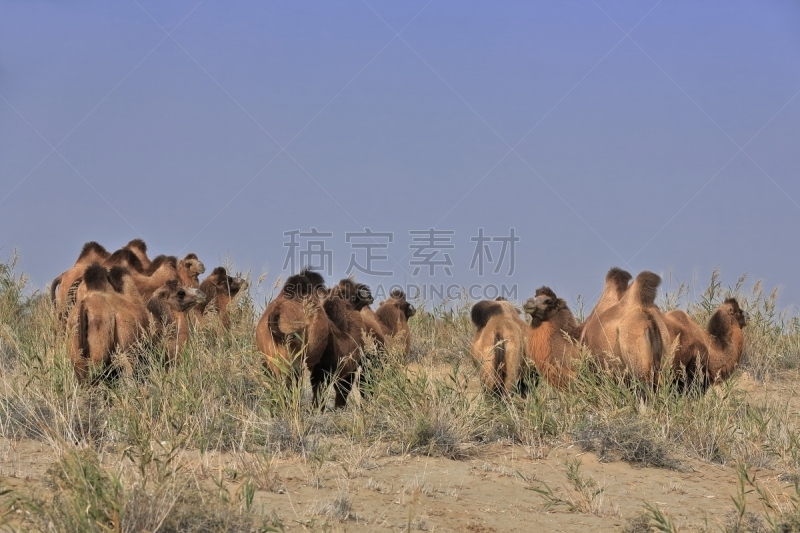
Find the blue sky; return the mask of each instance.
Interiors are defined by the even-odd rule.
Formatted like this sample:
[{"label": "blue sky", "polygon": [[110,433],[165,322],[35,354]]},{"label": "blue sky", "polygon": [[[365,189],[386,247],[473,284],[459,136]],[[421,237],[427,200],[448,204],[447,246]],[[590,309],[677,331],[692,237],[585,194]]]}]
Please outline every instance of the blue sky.
[{"label": "blue sky", "polygon": [[[800,221],[800,4],[792,1],[485,2],[453,1],[222,2],[218,0],[100,2],[2,1],[0,42],[0,259],[19,249],[22,268],[40,289],[72,264],[83,242],[94,239],[112,250],[135,237],[145,238],[153,254],[195,252],[211,268],[230,256],[238,267],[273,281],[284,272],[286,230],[331,231],[332,279],[343,276],[353,251],[344,234],[365,229],[395,234],[385,253],[392,258],[372,266],[394,272],[389,278],[361,276],[366,283],[518,284],[520,299],[545,283],[572,301],[579,293],[593,303],[608,267],[618,265],[702,284],[716,265],[730,284],[744,272],[782,290],[782,305],[800,303],[800,289],[794,281],[798,254],[794,231]],[[412,277],[410,230],[452,230],[451,273]],[[514,274],[470,271],[474,237],[482,226],[489,237],[517,233]]]}]

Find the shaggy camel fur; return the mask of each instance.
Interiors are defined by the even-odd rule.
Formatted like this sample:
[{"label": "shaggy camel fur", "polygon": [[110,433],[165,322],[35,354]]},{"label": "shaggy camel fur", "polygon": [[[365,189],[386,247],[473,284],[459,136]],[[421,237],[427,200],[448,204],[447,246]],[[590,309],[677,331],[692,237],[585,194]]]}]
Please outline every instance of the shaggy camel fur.
[{"label": "shaggy camel fur", "polygon": [[508,394],[516,387],[524,394],[528,367],[525,347],[528,325],[519,317],[519,312],[510,302],[482,300],[473,306],[471,312],[471,320],[477,328],[471,344],[471,354],[478,366],[481,380],[486,389],[498,395]]},{"label": "shaggy camel fur", "polygon": [[618,302],[586,322],[583,327],[581,339],[607,368],[627,371],[631,375],[646,383],[657,383],[657,374],[666,351],[670,345],[671,337],[660,312],[654,302],[661,279],[658,275],[646,271],[639,274]]},{"label": "shaggy camel fur", "polygon": [[630,273],[617,267],[612,267],[608,272],[605,279],[604,289],[597,303],[587,318],[585,322],[587,322],[594,317],[599,315],[619,301],[627,290],[632,277]]},{"label": "shaggy camel fur", "polygon": [[147,303],[147,309],[152,314],[156,328],[156,337],[166,339],[167,345],[167,358],[166,363],[176,361],[181,350],[188,340],[189,330],[187,313],[193,307],[205,301],[206,295],[199,289],[180,285],[178,279],[172,279],[155,291]]},{"label": "shaggy camel fur", "polygon": [[[121,267],[127,270],[140,296],[145,302],[160,287],[164,285],[167,281],[178,277],[177,270],[177,259],[172,256],[166,256],[160,255],[153,260],[148,271],[141,271],[141,263],[136,255],[130,250],[123,248],[111,255],[102,266],[109,268]],[[72,283],[67,293],[66,300],[62,308],[67,315],[72,311],[88,292],[82,276]]]},{"label": "shaggy camel fur", "polygon": [[710,319],[706,329],[701,328],[687,313],[679,310],[670,311],[663,316],[670,333],[678,341],[674,357],[673,366],[680,387],[683,391],[690,386],[696,378],[698,367],[703,374],[702,391],[710,384],[726,379],[738,364],[742,354],[744,343],[742,328],[746,327],[746,320],[743,312],[736,299],[730,298],[717,308]]},{"label": "shaggy camel fur", "polygon": [[368,285],[356,282],[350,278],[346,278],[341,280],[335,288],[343,299],[347,300],[361,315],[364,326],[364,332],[372,336],[378,345],[383,347],[388,329],[379,322],[375,314],[369,306],[375,302],[370,288]]},{"label": "shaggy camel fur", "polygon": [[141,239],[136,239],[130,240],[122,249],[127,249],[134,253],[140,262],[142,270],[147,270],[150,268],[151,262],[147,254],[147,244]]},{"label": "shaggy camel fur", "polygon": [[153,295],[156,290],[163,286],[171,279],[178,279],[177,258],[173,256],[158,255],[151,263],[149,269],[142,271],[132,270],[131,273],[133,280],[142,298],[146,301]]},{"label": "shaggy camel fur", "polygon": [[[145,306],[138,295],[134,293],[129,273],[124,269],[117,267],[110,272],[104,267],[96,263],[87,268],[82,277],[88,293],[80,301],[74,312],[69,315],[68,330],[70,336],[68,344],[69,354],[78,379],[85,382],[92,372],[98,374],[109,369],[113,353],[126,351],[143,336],[149,324],[149,315]],[[124,357],[121,364],[127,373],[132,372],[132,362]],[[121,292],[115,291],[115,286],[120,288]]]},{"label": "shaggy camel fur", "polygon": [[50,288],[51,298],[58,311],[59,321],[65,320],[69,310],[66,308],[67,294],[74,283],[81,278],[86,268],[94,263],[102,264],[111,254],[102,246],[96,242],[93,241],[85,243],[80,254],[73,267],[63,273],[53,280]]},{"label": "shaggy camel fur", "polygon": [[206,294],[207,300],[196,308],[201,315],[214,311],[218,314],[223,325],[227,330],[230,326],[230,319],[228,308],[231,301],[247,284],[243,278],[229,276],[224,267],[217,267],[204,280],[200,286],[200,290]]},{"label": "shaggy camel fur", "polygon": [[365,327],[361,314],[345,297],[338,286],[333,288],[329,296],[322,305],[330,324],[330,335],[328,344],[319,362],[311,371],[311,381],[315,406],[320,404],[320,387],[328,380],[333,380],[335,393],[335,408],[344,408],[352,388],[353,380],[360,365],[364,342],[363,334]]},{"label": "shaggy camel fur", "polygon": [[543,375],[552,386],[563,389],[576,374],[581,356],[578,344],[579,334],[579,327],[565,300],[558,298],[549,287],[540,287],[535,293],[535,297],[527,300],[523,306],[524,312],[532,317],[527,333],[526,353],[533,362],[539,374]]},{"label": "shaggy camel fur", "polygon": [[110,256],[101,264],[107,268],[111,268],[115,266],[120,266],[129,270],[132,274],[135,273],[144,274],[146,270],[138,254],[131,249],[124,247],[109,255]]},{"label": "shaggy camel fur", "polygon": [[198,259],[197,255],[193,253],[188,253],[183,260],[178,261],[178,268],[179,282],[182,286],[192,288],[199,288],[200,286],[199,276],[205,272],[205,265]]},{"label": "shaggy camel fur", "polygon": [[306,269],[286,280],[279,295],[267,306],[256,327],[256,345],[265,356],[265,364],[274,376],[284,376],[289,386],[302,375],[303,364],[311,369],[317,366],[328,346],[331,324],[323,308],[323,303],[327,295],[324,279],[320,274]]},{"label": "shaggy camel fur", "polygon": [[404,356],[408,357],[411,345],[411,334],[408,320],[415,315],[416,311],[415,307],[407,301],[405,293],[399,289],[394,289],[390,294],[388,299],[382,302],[375,312],[376,318],[384,328],[384,335],[398,341],[404,338]]}]

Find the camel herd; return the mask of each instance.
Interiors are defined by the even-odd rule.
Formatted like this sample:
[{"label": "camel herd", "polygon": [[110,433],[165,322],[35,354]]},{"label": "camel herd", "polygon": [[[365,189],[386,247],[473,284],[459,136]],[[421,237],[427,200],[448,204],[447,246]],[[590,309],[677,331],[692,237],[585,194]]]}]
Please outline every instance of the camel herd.
[{"label": "camel herd", "polygon": [[[173,256],[160,255],[151,261],[148,257],[146,244],[141,239],[134,239],[112,254],[96,242],[86,243],[74,265],[55,279],[51,285],[51,293],[59,323],[66,332],[69,356],[79,380],[85,381],[92,375],[97,376],[112,367],[112,358],[115,353],[127,354],[134,345],[147,339],[166,343],[166,364],[177,358],[188,339],[191,316],[201,321],[211,313],[218,313],[224,326],[228,324],[228,303],[246,285],[243,279],[229,276],[224,267],[218,267],[200,283],[199,276],[205,272],[205,267],[195,254],[188,254],[182,261]],[[129,374],[136,362],[127,357],[119,358],[119,366]]]},{"label": "camel herd", "polygon": [[[96,242],[86,243],[74,265],[55,279],[50,288],[59,323],[66,333],[69,356],[79,380],[92,382],[118,368],[131,375],[137,362],[129,356],[132,346],[143,341],[159,342],[165,346],[166,364],[172,363],[178,357],[190,334],[190,321],[205,321],[210,314],[217,314],[224,329],[230,326],[228,308],[231,301],[245,286],[245,280],[229,276],[224,267],[218,267],[200,283],[199,277],[206,269],[194,253],[182,259],[161,255],[150,261],[144,241],[136,238],[112,254]],[[394,342],[405,356],[410,351],[410,330],[407,320],[417,312],[399,289],[395,291],[373,311],[370,307],[374,300],[369,287],[346,278],[330,289],[318,272],[304,270],[287,279],[277,297],[268,305],[256,327],[256,344],[265,357],[264,366],[289,383],[301,377],[304,365],[310,372],[315,404],[319,398],[320,386],[327,380],[335,380],[336,406],[344,406],[365,354],[383,352]],[[123,354],[114,363],[115,354]]]},{"label": "camel herd", "polygon": [[696,383],[703,391],[711,384],[725,379],[738,364],[744,345],[742,328],[746,325],[744,313],[735,299],[730,298],[717,308],[704,329],[685,312],[677,310],[664,313],[654,304],[661,278],[650,272],[642,272],[634,280],[628,272],[614,267],[607,274],[603,292],[596,306],[582,324],[578,323],[564,301],[548,287],[541,287],[523,306],[524,313],[530,316],[530,322],[523,321],[518,310],[508,301],[480,301],[471,308],[471,319],[477,329],[471,347],[472,355],[479,367],[481,379],[486,388],[498,394],[506,394],[516,387],[524,392],[527,370],[532,369],[555,387],[564,388],[576,374],[587,350],[598,367],[655,385],[659,382],[662,361],[671,355],[672,375],[682,391]]},{"label": "camel herd", "polygon": [[[555,387],[566,388],[588,352],[598,367],[655,385],[659,382],[662,362],[669,357],[677,380],[683,389],[698,381],[702,388],[727,377],[737,365],[743,350],[744,313],[735,299],[728,299],[714,312],[705,330],[683,311],[661,312],[654,302],[661,279],[651,272],[641,272],[635,279],[626,271],[613,267],[607,274],[602,295],[587,319],[580,325],[567,306],[549,287],[542,287],[522,306],[527,322],[513,304],[503,299],[478,301],[470,311],[476,331],[470,347],[484,387],[500,395],[524,388],[531,370]],[[222,328],[230,328],[228,308],[232,299],[246,287],[245,279],[230,276],[224,267],[217,267],[201,282],[205,267],[194,253],[182,258],[161,255],[150,261],[144,241],[136,238],[112,254],[96,242],[86,243],[74,265],[55,279],[50,288],[59,324],[66,335],[69,355],[79,381],[93,381],[115,368],[131,374],[137,362],[127,354],[139,342],[160,342],[168,365],[178,357],[190,334],[190,322],[200,323],[217,314]],[[276,298],[269,303],[255,328],[255,339],[266,369],[289,385],[299,382],[306,368],[310,374],[314,404],[319,405],[321,385],[333,379],[336,407],[344,406],[365,358],[382,354],[391,348],[407,357],[412,342],[408,320],[417,312],[401,290],[395,290],[373,311],[374,299],[370,287],[347,277],[331,288],[318,272],[306,269],[286,280]],[[369,373],[361,371],[361,391]],[[116,353],[124,355],[112,365]]]}]

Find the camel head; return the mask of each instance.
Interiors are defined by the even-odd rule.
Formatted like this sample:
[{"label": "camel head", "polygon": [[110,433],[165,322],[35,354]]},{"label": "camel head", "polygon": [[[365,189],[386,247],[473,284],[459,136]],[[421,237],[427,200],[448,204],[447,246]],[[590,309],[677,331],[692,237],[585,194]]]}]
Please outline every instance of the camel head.
[{"label": "camel head", "polygon": [[543,286],[536,290],[534,297],[527,300],[523,306],[525,313],[531,316],[531,325],[536,327],[545,321],[551,320],[557,312],[567,307],[565,300],[558,298],[555,294],[549,287]]},{"label": "camel head", "polygon": [[395,289],[390,293],[389,300],[390,302],[401,310],[407,319],[410,318],[416,314],[416,308],[406,300],[406,294],[400,289]]},{"label": "camel head", "polygon": [[198,276],[205,273],[205,266],[194,253],[188,253],[186,257],[178,262],[178,268],[183,270],[187,273],[187,277],[196,281],[198,281]]},{"label": "camel head", "polygon": [[247,283],[243,278],[229,276],[226,269],[223,267],[216,267],[208,277],[204,280],[203,285],[208,288],[209,284],[213,285],[217,291],[221,291],[228,294],[231,297],[233,297],[246,287]]},{"label": "camel head", "polygon": [[337,286],[333,287],[329,293],[331,296],[336,295],[350,302],[357,312],[375,302],[369,285],[357,283],[351,278],[346,278],[341,280]]},{"label": "camel head", "polygon": [[728,316],[737,323],[740,328],[744,328],[746,325],[746,319],[744,311],[743,311],[735,298],[727,298],[719,309],[723,311]]},{"label": "camel head", "polygon": [[198,289],[180,286],[177,279],[171,279],[164,285],[155,291],[151,299],[155,299],[160,300],[168,304],[170,308],[179,312],[184,312],[205,301],[206,297],[205,293]]}]

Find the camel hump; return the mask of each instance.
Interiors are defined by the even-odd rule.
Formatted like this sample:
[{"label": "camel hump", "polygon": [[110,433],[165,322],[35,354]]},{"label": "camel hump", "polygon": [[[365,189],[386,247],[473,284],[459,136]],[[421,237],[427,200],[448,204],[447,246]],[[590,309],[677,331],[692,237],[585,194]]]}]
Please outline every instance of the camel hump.
[{"label": "camel hump", "polygon": [[483,300],[473,305],[471,312],[471,319],[474,325],[479,329],[485,327],[491,317],[502,313],[502,306],[496,302],[487,300]]},{"label": "camel hump", "polygon": [[146,253],[147,251],[147,246],[145,242],[140,238],[136,238],[128,242],[126,246],[128,248],[135,248],[140,250],[141,252]]},{"label": "camel hump", "polygon": [[631,287],[631,289],[638,298],[640,304],[644,307],[654,306],[658,288],[661,282],[661,278],[656,274],[648,271],[644,271],[639,274]]},{"label": "camel hump", "polygon": [[98,243],[94,241],[89,242],[85,243],[78,258],[79,261],[84,258],[93,253],[105,258],[106,258],[110,255],[104,247]]},{"label": "camel hump", "polygon": [[83,276],[83,282],[85,283],[88,290],[102,291],[106,289],[108,285],[108,272],[106,268],[97,263],[94,263],[86,269]]},{"label": "camel hump", "polygon": [[617,291],[620,294],[626,291],[629,283],[633,276],[628,272],[618,267],[612,267],[608,272],[606,276],[606,281],[614,284]]},{"label": "camel hump", "polygon": [[289,277],[286,281],[282,289],[282,295],[286,298],[290,298],[313,296],[318,296],[320,292],[325,290],[325,281],[321,274],[308,268],[304,268],[300,273]]},{"label": "camel hump", "polygon": [[129,248],[121,248],[113,253],[107,260],[106,264],[115,265],[128,265],[139,273],[143,272],[143,267],[140,259]]},{"label": "camel hump", "polygon": [[348,323],[348,313],[352,308],[346,301],[338,297],[326,299],[323,305],[324,311],[330,320],[339,330],[344,331],[347,329]]},{"label": "camel hump", "polygon": [[150,266],[145,273],[148,275],[151,275],[164,265],[168,265],[171,269],[177,269],[177,265],[178,259],[174,256],[168,256],[163,254],[158,256],[152,260]]}]

